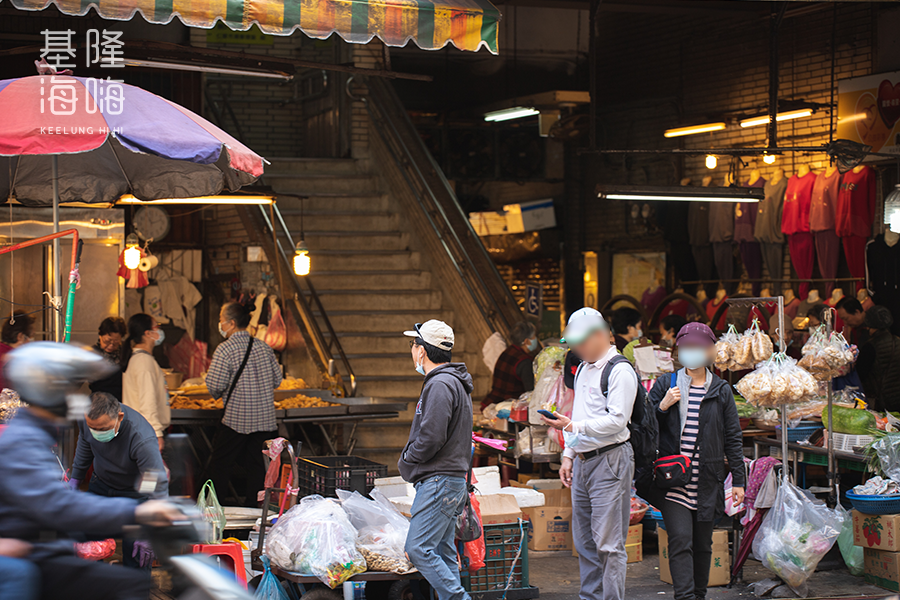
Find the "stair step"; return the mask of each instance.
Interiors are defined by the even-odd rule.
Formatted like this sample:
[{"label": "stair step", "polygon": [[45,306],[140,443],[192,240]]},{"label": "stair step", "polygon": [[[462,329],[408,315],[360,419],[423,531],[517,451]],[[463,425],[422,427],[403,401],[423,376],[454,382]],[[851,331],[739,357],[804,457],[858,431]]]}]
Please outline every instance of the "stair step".
[{"label": "stair step", "polygon": [[355,331],[378,332],[398,334],[412,328],[415,323],[421,323],[435,317],[448,323],[452,321],[447,319],[438,311],[422,311],[422,314],[401,311],[396,314],[379,314],[374,311],[370,312],[362,311],[327,311],[327,317],[336,331]]},{"label": "stair step", "polygon": [[[409,337],[402,335],[402,329],[391,332],[336,332],[344,352],[350,354],[393,353],[397,354],[409,352]],[[455,346],[459,348],[465,348],[464,334],[458,333],[456,337]],[[326,339],[330,336],[326,331],[324,334]],[[462,358],[461,354],[458,358]]]},{"label": "stair step", "polygon": [[[410,238],[409,234],[397,232],[365,231],[346,232],[330,231],[304,231],[304,238],[311,251],[341,250],[350,251],[388,251],[393,252],[408,251]],[[301,238],[299,229],[290,229],[290,235],[295,242]]]},{"label": "stair step", "polygon": [[[418,269],[422,255],[416,252],[411,252],[387,250],[374,250],[363,252],[356,250],[324,250],[322,251],[311,252],[312,269],[313,275],[319,270],[328,272],[339,270],[355,271],[372,269],[387,270],[401,270]],[[325,307],[333,309],[338,309],[338,307]]]},{"label": "stair step", "polygon": [[265,175],[266,183],[271,186],[277,194],[286,194],[298,196],[313,196],[324,192],[341,193],[347,195],[367,194],[377,189],[377,179],[373,176],[357,174],[348,174],[344,175],[334,174],[282,174]]},{"label": "stair step", "polygon": [[354,214],[349,211],[344,212],[305,214],[302,218],[298,215],[284,215],[284,221],[290,231],[301,229],[301,219],[304,232],[327,231],[333,231],[337,230],[348,232],[362,231],[369,232],[384,232],[393,233],[397,231],[399,226],[399,215],[385,212],[374,212],[359,211]]},{"label": "stair step", "polygon": [[300,198],[289,195],[280,196],[277,200],[279,209],[283,214],[289,211],[299,211],[301,207],[305,210],[355,210],[359,209],[388,211],[392,206],[388,195],[376,192],[353,194],[337,192],[319,192],[305,197],[301,203]]},{"label": "stair step", "polygon": [[407,352],[405,356],[392,353],[382,356],[376,355],[363,358],[356,358],[352,359],[351,364],[357,379],[374,376],[379,378],[399,376],[416,375],[410,354]]},{"label": "stair step", "polygon": [[359,166],[356,160],[352,159],[328,158],[301,158],[280,157],[267,159],[271,164],[266,166],[264,178],[283,174],[312,173],[355,174],[359,172]]},{"label": "stair step", "polygon": [[344,289],[373,290],[382,290],[397,287],[417,290],[430,289],[432,281],[430,272],[418,270],[398,271],[351,271],[347,272],[337,271],[322,272],[317,270],[315,277],[315,286],[333,290]]},{"label": "stair step", "polygon": [[318,294],[326,311],[335,310],[346,310],[381,309],[394,308],[420,310],[431,309],[439,312],[442,302],[442,296],[440,291],[432,290],[378,290],[374,291],[362,290],[319,290]]},{"label": "stair step", "polygon": [[423,378],[420,376],[416,379],[377,379],[367,380],[359,383],[358,391],[357,395],[365,397],[388,398],[408,398],[413,397],[418,398],[421,392]]}]

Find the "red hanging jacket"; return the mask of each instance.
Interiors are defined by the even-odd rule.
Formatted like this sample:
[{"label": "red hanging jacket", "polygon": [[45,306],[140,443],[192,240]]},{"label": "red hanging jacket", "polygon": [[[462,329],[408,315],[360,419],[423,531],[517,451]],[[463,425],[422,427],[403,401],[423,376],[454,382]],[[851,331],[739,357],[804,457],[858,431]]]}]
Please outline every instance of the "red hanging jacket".
[{"label": "red hanging jacket", "polygon": [[794,175],[789,179],[784,199],[782,221],[782,234],[792,234],[810,231],[810,211],[812,199],[812,193],[816,180],[816,175],[811,171],[802,177]]},{"label": "red hanging jacket", "polygon": [[835,219],[836,232],[839,237],[857,236],[867,238],[871,235],[875,209],[875,196],[876,176],[870,167],[864,167],[858,173],[852,170],[843,175],[838,196]]}]

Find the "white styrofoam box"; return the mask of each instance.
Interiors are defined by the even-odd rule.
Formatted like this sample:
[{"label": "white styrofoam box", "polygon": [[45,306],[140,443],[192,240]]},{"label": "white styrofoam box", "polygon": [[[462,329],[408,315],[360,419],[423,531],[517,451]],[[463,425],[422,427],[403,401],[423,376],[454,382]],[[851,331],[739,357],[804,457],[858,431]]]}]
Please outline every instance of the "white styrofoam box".
[{"label": "white styrofoam box", "polygon": [[545,496],[540,492],[530,488],[505,487],[495,493],[513,495],[517,502],[519,508],[530,508],[544,506],[545,502]]},{"label": "white styrofoam box", "polygon": [[485,495],[497,493],[501,488],[500,475],[498,466],[488,466],[486,467],[477,467],[473,469],[473,482],[475,486],[481,494]]},{"label": "white styrofoam box", "polygon": [[406,515],[410,515],[411,511],[412,505],[415,499],[413,496],[407,496],[405,497],[394,497],[390,499],[394,506],[402,513]]},{"label": "white styrofoam box", "polygon": [[408,496],[415,497],[415,488],[412,484],[407,482],[400,476],[375,479],[374,486],[385,495],[385,497],[392,499],[396,497],[404,497]]}]

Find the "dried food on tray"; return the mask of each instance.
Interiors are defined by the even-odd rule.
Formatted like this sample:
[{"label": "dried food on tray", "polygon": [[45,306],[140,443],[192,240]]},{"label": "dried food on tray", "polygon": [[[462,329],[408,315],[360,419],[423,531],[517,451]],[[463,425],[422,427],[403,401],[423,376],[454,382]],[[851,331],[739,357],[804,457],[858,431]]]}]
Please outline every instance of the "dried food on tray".
[{"label": "dried food on tray", "polygon": [[309,389],[307,384],[302,378],[296,378],[288,377],[283,379],[281,383],[277,389],[280,390]]},{"label": "dried food on tray", "polygon": [[224,404],[221,399],[199,398],[183,396],[179,395],[174,397],[170,400],[170,408],[174,410],[219,410],[224,409]]},{"label": "dried food on tray", "polygon": [[180,396],[189,395],[208,395],[209,391],[205,383],[200,385],[184,385],[176,390],[172,390]]},{"label": "dried food on tray", "polygon": [[304,408],[321,408],[339,406],[339,404],[329,402],[320,398],[309,396],[302,394],[297,395],[283,400],[276,400],[274,403],[276,409],[281,410]]}]

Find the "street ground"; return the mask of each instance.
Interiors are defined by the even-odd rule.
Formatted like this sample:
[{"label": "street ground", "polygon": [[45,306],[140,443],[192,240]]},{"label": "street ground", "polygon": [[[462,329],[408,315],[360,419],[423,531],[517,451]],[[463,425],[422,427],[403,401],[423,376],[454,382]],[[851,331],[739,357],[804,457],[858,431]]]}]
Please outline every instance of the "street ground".
[{"label": "street ground", "polygon": [[[529,573],[531,585],[539,587],[541,600],[579,600],[579,561],[568,552],[529,552]],[[891,592],[865,583],[862,578],[852,576],[843,565],[829,554],[809,581],[810,598],[824,599],[843,598],[882,598],[894,596]],[[626,600],[659,600],[673,597],[673,587],[659,580],[658,557],[654,534],[647,534],[644,540],[644,557],[642,562],[628,565],[626,588]],[[733,588],[719,587],[709,588],[707,600],[751,600],[755,598],[747,584],[771,577],[771,573],[758,562],[750,558],[744,566],[744,583],[738,583]]]}]

